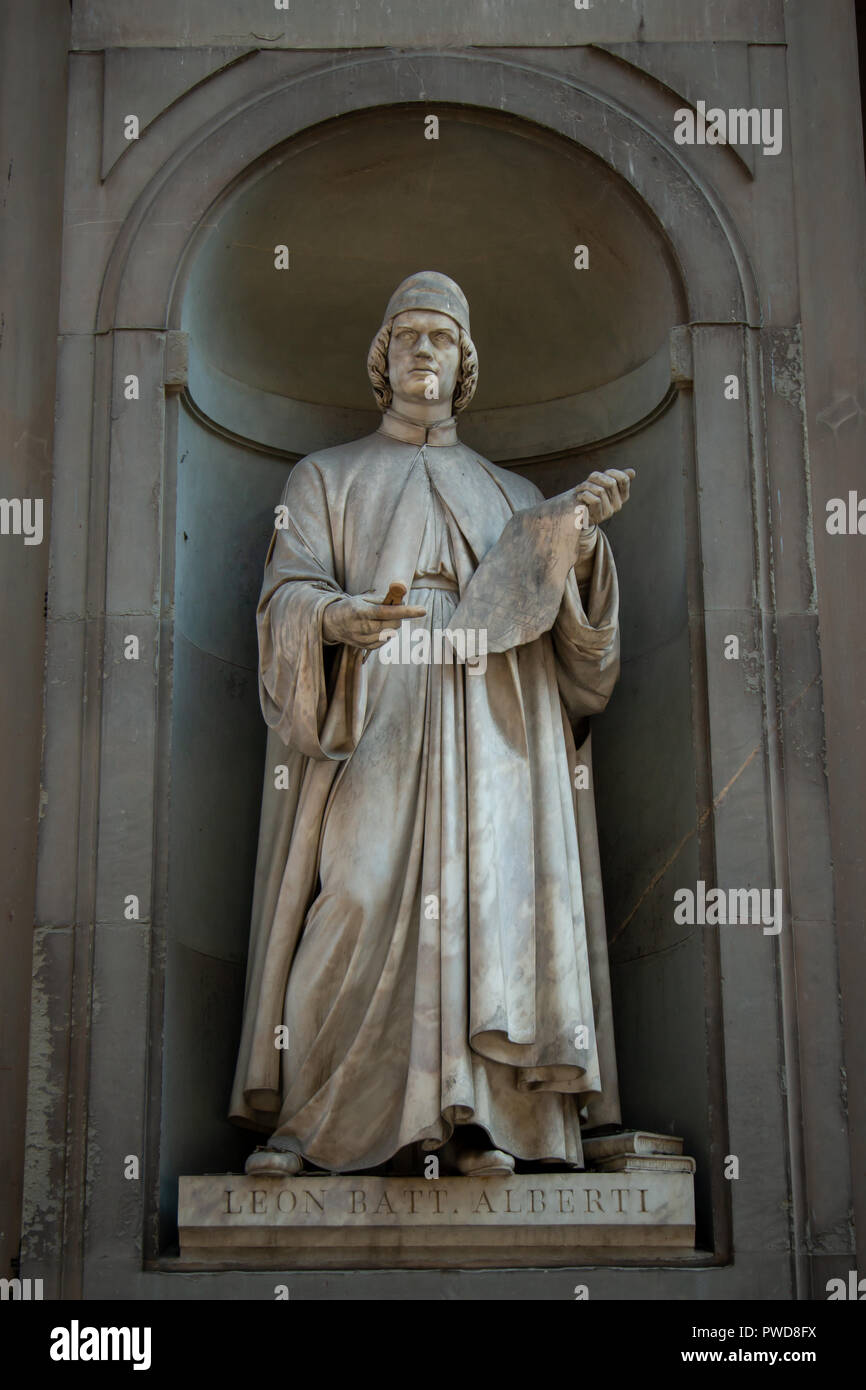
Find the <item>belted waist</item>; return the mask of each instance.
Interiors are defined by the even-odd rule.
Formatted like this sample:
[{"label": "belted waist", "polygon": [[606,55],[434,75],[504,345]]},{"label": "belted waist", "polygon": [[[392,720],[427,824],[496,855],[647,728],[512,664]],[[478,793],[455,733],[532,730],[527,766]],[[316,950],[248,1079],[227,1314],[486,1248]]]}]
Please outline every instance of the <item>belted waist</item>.
[{"label": "belted waist", "polygon": [[440,575],[415,575],[412,581],[411,588],[421,588],[436,589],[459,593],[459,587],[456,581],[446,576]]}]

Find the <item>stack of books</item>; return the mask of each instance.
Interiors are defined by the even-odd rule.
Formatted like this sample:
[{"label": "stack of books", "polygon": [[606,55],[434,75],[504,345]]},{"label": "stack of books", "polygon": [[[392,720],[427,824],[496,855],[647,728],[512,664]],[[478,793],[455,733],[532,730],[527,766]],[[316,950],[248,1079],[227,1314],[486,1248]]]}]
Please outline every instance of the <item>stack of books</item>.
[{"label": "stack of books", "polygon": [[683,1155],[683,1138],[643,1131],[623,1131],[610,1134],[584,1137],[582,1142],[586,1167],[590,1170],[612,1172],[640,1172],[659,1171],[695,1173],[695,1159]]}]

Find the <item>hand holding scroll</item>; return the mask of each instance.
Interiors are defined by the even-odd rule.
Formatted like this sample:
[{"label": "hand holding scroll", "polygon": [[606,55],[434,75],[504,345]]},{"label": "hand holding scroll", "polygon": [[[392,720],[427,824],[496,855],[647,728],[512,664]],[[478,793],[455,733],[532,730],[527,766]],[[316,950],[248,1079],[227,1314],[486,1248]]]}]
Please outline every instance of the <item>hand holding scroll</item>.
[{"label": "hand holding scroll", "polygon": [[585,532],[606,521],[623,507],[629,497],[631,480],[635,477],[635,470],[629,468],[625,470],[614,469],[593,472],[573,493],[577,517],[577,508],[584,507],[581,529]]}]

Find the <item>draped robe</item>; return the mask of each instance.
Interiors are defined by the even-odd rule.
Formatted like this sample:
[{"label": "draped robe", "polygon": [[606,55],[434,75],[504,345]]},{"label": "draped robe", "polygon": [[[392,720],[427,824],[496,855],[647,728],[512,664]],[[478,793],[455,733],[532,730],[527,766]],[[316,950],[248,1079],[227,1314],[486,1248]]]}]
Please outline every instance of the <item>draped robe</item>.
[{"label": "draped robe", "polygon": [[[380,653],[324,643],[321,623],[327,605],[348,594],[381,598],[395,579],[408,584],[407,602],[427,610],[410,628],[445,629],[478,566],[514,514],[544,501],[534,484],[481,458],[458,441],[452,421],[426,430],[389,413],[372,436],[308,456],[295,465],[282,497],[289,521],[272,535],[258,611],[261,702],[269,733],[242,1033],[230,1111],[234,1121],[272,1134],[274,1143],[332,1171],[360,1171],[381,1164],[411,1142],[437,1149],[462,1122],[482,1126],[495,1146],[525,1160],[558,1159],[581,1167],[580,1110],[595,1124],[619,1121],[605,932],[592,790],[574,790],[574,769],[592,763],[586,721],[606,705],[619,670],[617,581],[609,545],[601,533],[584,583],[569,567],[540,637],[487,655],[484,671],[453,663],[387,664]],[[521,586],[530,609],[544,558],[530,555]],[[288,767],[288,788],[275,788],[274,766]]]}]

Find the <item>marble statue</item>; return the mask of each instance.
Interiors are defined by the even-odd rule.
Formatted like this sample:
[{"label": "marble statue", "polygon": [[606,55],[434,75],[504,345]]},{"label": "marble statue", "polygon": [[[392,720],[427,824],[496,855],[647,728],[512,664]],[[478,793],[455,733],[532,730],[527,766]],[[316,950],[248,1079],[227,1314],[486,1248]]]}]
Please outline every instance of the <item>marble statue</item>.
[{"label": "marble statue", "polygon": [[[306,456],[293,468],[278,509],[257,614],[262,709],[270,730],[241,1042],[230,1117],[268,1136],[248,1161],[247,1172],[292,1175],[308,1164],[333,1172],[365,1172],[410,1154],[418,1167],[433,1150],[449,1172],[504,1175],[520,1165],[582,1167],[581,1127],[620,1122],[587,722],[610,698],[619,670],[617,577],[602,524],[628,500],[632,471],[595,472],[576,489],[546,502],[532,482],[479,456],[458,439],[456,418],[471,402],[479,373],[467,302],[458,285],[444,274],[422,271],[397,287],[369,353],[368,372],[383,419],[375,434]],[[289,769],[277,787],[274,766]]]}]

